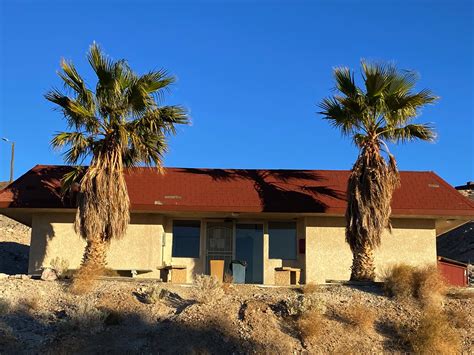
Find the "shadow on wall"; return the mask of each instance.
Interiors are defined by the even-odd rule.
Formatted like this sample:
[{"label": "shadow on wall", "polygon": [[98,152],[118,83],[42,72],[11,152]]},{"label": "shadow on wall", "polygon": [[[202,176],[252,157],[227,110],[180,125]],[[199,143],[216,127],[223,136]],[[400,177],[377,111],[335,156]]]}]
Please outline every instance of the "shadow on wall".
[{"label": "shadow on wall", "polygon": [[12,242],[0,242],[0,273],[3,273],[11,275],[18,274],[26,274],[28,270],[28,259],[29,251],[30,247],[28,245]]},{"label": "shadow on wall", "polygon": [[263,212],[325,212],[327,205],[321,200],[324,198],[332,198],[341,200],[345,199],[344,194],[327,186],[315,184],[316,182],[320,182],[324,179],[315,172],[310,172],[295,170],[260,170],[208,169],[202,169],[182,168],[181,171],[186,173],[206,175],[217,181],[247,180],[252,182],[258,194],[263,206]]}]

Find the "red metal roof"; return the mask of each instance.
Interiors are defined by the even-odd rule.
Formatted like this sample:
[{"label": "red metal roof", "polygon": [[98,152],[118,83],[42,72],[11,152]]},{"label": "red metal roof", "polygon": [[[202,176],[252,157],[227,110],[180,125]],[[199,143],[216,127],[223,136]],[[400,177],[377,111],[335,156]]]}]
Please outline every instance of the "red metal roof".
[{"label": "red metal roof", "polygon": [[[317,170],[263,170],[227,169],[166,168],[163,175],[153,168],[135,168],[126,172],[126,180],[133,210],[149,211],[258,212],[318,213],[343,214],[346,206],[345,193],[349,171]],[[452,187],[433,172],[403,172],[401,174],[401,186],[394,194],[392,204],[392,215],[443,216],[474,216],[474,203],[463,197]],[[54,166],[38,165],[19,178],[0,193],[0,208],[73,208],[68,199],[60,198],[60,178],[72,168],[65,166]]]}]

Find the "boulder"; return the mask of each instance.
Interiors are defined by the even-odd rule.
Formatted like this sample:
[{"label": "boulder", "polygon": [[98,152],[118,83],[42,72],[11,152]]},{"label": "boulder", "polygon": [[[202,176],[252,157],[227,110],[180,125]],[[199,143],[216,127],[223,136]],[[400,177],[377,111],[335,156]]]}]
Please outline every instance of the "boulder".
[{"label": "boulder", "polygon": [[45,268],[42,273],[41,276],[41,280],[48,281],[52,281],[57,280],[58,277],[55,270],[51,268]]}]

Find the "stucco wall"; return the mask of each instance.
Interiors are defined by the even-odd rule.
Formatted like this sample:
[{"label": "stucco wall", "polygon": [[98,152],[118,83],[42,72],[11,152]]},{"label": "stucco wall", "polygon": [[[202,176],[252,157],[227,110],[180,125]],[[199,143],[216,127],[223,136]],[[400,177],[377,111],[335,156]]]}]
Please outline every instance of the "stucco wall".
[{"label": "stucco wall", "polygon": [[[58,257],[68,260],[70,269],[77,269],[81,262],[85,245],[85,241],[76,234],[73,228],[74,214],[64,213],[40,213],[33,215],[32,234],[29,262],[29,274],[39,273],[41,267],[49,266],[51,259]],[[115,269],[147,269],[156,270],[161,264],[161,240],[163,233],[163,217],[155,214],[132,214],[131,222],[123,239],[112,241],[108,253],[108,267]],[[147,277],[159,277],[159,271],[141,275]]]},{"label": "stucco wall", "polygon": [[[327,280],[348,280],[350,276],[350,267],[352,263],[352,254],[349,247],[345,241],[345,225],[344,218],[330,217],[306,217],[306,278],[307,282],[323,283]],[[398,263],[405,263],[415,265],[423,265],[429,263],[436,264],[436,239],[435,224],[434,220],[414,219],[393,219],[392,224],[392,233],[384,232],[381,246],[376,252],[375,257],[376,271],[378,275],[391,265]]]}]

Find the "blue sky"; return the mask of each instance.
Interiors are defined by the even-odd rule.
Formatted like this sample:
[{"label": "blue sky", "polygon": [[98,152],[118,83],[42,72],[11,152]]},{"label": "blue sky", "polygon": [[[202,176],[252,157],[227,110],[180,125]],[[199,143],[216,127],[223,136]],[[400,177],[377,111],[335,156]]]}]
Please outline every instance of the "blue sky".
[{"label": "blue sky", "polygon": [[[49,88],[61,85],[56,73],[61,57],[73,60],[81,73],[93,84],[93,78],[84,56],[94,39],[114,59],[126,58],[135,71],[142,73],[151,69],[165,68],[179,79],[165,103],[184,105],[190,112],[193,124],[179,129],[179,134],[170,140],[170,149],[165,162],[167,166],[200,167],[334,169],[350,169],[356,157],[356,148],[316,114],[318,101],[331,93],[333,83],[331,72],[333,67],[344,65],[358,70],[360,59],[394,61],[400,68],[417,70],[420,74],[419,88],[430,87],[441,99],[437,105],[423,109],[419,122],[434,122],[438,132],[437,143],[415,143],[392,148],[402,170],[433,170],[455,186],[474,179],[474,113],[473,2],[469,1],[191,1],[24,1],[2,0],[0,6],[0,135],[16,142],[16,178],[36,164],[57,164],[63,162],[60,154],[51,150],[49,142],[54,132],[66,129],[62,117],[42,96]],[[8,179],[9,145],[0,141],[0,180]]]}]

